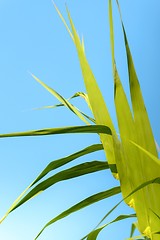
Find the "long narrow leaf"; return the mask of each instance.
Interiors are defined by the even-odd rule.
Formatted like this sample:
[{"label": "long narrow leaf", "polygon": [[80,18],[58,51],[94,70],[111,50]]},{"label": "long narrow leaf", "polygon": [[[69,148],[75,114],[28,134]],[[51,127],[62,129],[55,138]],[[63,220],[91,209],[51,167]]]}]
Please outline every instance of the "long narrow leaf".
[{"label": "long narrow leaf", "polygon": [[[159,178],[156,178],[151,180],[143,183],[143,184],[140,185],[135,189],[128,196],[124,197],[127,198],[133,195],[134,193],[138,192],[140,190],[148,186],[148,185],[153,185],[153,184],[160,184],[160,177]],[[125,199],[120,200],[111,210],[109,210],[109,212],[102,218],[102,220],[98,223],[98,225],[96,226],[96,229]],[[103,229],[103,226],[105,227],[105,225],[102,226],[102,229],[101,228],[101,227],[97,229],[99,235],[99,232],[98,229],[100,229],[100,232]],[[81,240],[83,240],[86,239],[87,236],[88,236],[91,232],[84,237]],[[96,231],[95,234],[96,234]],[[94,230],[92,232],[93,232]],[[157,231],[157,232],[159,232]],[[156,233],[155,234],[156,234]],[[88,240],[88,239],[87,240]]]},{"label": "long narrow leaf", "polygon": [[24,195],[29,189],[33,184],[33,183],[25,190],[24,194],[21,194],[12,205],[3,217],[1,218],[0,223],[9,215],[9,213],[13,211],[17,208],[23,204],[27,201],[31,199],[45,190],[58,182],[70,179],[92,173],[103,170],[108,169],[109,167],[107,162],[97,161],[93,161],[91,162],[87,162],[68,169],[66,170],[64,170],[52,176],[40,183],[36,186],[25,196]]},{"label": "long narrow leaf", "polygon": [[63,104],[67,107],[74,113],[83,121],[87,124],[89,124],[89,123],[79,111],[66,99],[63,97],[53,89],[52,88],[48,86],[38,78],[32,74],[31,74],[34,79],[38,82],[48,91],[54,96]]},{"label": "long narrow leaf", "polygon": [[40,174],[33,183],[32,185],[33,185],[41,179],[47,174],[51,171],[55,170],[55,169],[60,167],[78,158],[87,154],[92,153],[96,151],[103,150],[103,145],[101,144],[94,144],[75,153],[66,157],[56,160],[53,161],[48,164],[47,166]]},{"label": "long narrow leaf", "polygon": [[[121,183],[123,196],[127,204],[135,209],[141,209],[141,216],[143,216],[144,230],[146,225],[148,225],[148,215],[147,211],[148,205],[146,198],[146,189],[141,189],[143,190],[137,192],[129,198],[125,198],[128,194],[143,182],[148,179],[144,178],[142,163],[140,160],[140,153],[131,145],[129,143],[126,139],[130,139],[136,141],[137,141],[137,131],[135,129],[135,122],[133,118],[131,110],[119,76],[116,66],[114,52],[114,32],[113,28],[112,9],[112,4],[111,0],[109,0],[109,5],[110,27],[110,34],[112,54],[112,60],[114,79],[114,95],[116,111],[119,129],[122,142],[122,149],[123,153],[122,157],[116,158],[120,160],[117,161],[117,165]],[[117,148],[115,146],[115,152],[117,152]],[[135,171],[138,167],[139,171]]]},{"label": "long narrow leaf", "polygon": [[137,223],[132,223],[131,227],[130,238],[132,238],[136,229],[137,229]]},{"label": "long narrow leaf", "polygon": [[[102,124],[106,125],[110,127],[113,133],[115,133],[114,125],[113,124],[107,109],[103,98],[99,88],[86,58],[85,54],[83,41],[82,40],[82,45],[75,28],[68,10],[68,14],[73,34],[71,34],[71,32],[65,20],[56,5],[54,4],[56,10],[65,26],[71,37],[76,47],[81,67],[85,85],[87,90],[90,105],[93,113],[95,117],[97,125],[98,124]],[[104,146],[105,152],[107,156],[108,160],[111,165],[115,163],[115,159],[113,150],[113,146],[112,139],[101,134],[100,136],[102,142]],[[118,174],[115,175],[113,172],[114,177],[118,177]]]},{"label": "long narrow leaf", "polygon": [[97,161],[91,161],[93,162],[88,162],[80,164],[76,166],[62,171],[48,178],[37,185],[25,196],[21,199],[19,203],[12,209],[12,211],[16,209],[18,207],[23,204],[27,201],[34,197],[38,194],[42,192],[55,184],[59,182],[81,176],[99,171],[108,169],[109,167],[107,162]]},{"label": "long narrow leaf", "polygon": [[50,135],[61,134],[78,133],[101,133],[110,135],[112,134],[110,128],[106,126],[102,125],[92,125],[88,126],[74,126],[70,127],[54,128],[50,128],[35,130],[28,131],[22,132],[9,133],[5,134],[0,134],[0,138],[13,137],[30,136],[37,136]]},{"label": "long narrow leaf", "polygon": [[[35,110],[50,109],[51,109],[64,106],[66,105],[62,104],[55,104],[57,105],[49,106],[45,106],[38,108],[33,109]],[[77,109],[77,112],[78,110],[80,114],[81,114],[86,118],[92,122],[95,123],[95,120],[83,112],[73,105],[71,104],[73,107]]]},{"label": "long narrow leaf", "polygon": [[[77,92],[69,98],[67,98],[67,101],[71,101],[70,100],[78,97],[82,97],[86,102],[90,109],[90,103],[89,102],[88,95],[86,93],[82,92]],[[36,109],[49,108],[61,106],[65,106],[65,105],[61,103],[62,104],[58,104],[53,106],[45,106],[40,108],[36,108]]]},{"label": "long narrow leaf", "polygon": [[[95,78],[86,58],[81,42],[77,33],[70,15],[69,11],[67,10],[68,11],[68,15],[70,22],[74,39],[74,41],[77,51],[78,56],[80,63],[81,68],[84,81],[89,99],[89,100],[92,110],[94,116],[96,121],[96,124],[102,124],[110,127],[112,133],[116,135],[116,132],[113,124],[108,111],[104,100]],[[115,164],[115,158],[113,148],[113,144],[112,137],[109,137],[102,134],[100,134],[101,141],[102,141],[109,164]]]},{"label": "long narrow leaf", "polygon": [[88,96],[86,93],[82,92],[78,92],[74,94],[70,99],[72,99],[76,97],[82,97],[86,102],[89,108],[91,109],[91,107]]},{"label": "long narrow leaf", "polygon": [[96,229],[89,234],[87,238],[87,240],[96,240],[97,238],[97,237],[102,230],[109,225],[116,222],[130,218],[135,218],[136,216],[136,214],[131,214],[127,215],[121,215],[117,217],[113,220],[110,222],[106,224],[105,224],[97,229]]},{"label": "long narrow leaf", "polygon": [[[129,76],[130,90],[133,110],[135,123],[135,128],[137,135],[136,143],[140,145],[140,146],[144,148],[156,157],[158,157],[155,142],[152,131],[147,112],[145,106],[138,79],[135,69],[131,53],[122,18],[120,13],[121,21],[124,37],[127,59]],[[149,211],[151,207],[159,216],[160,212],[159,204],[160,198],[160,192],[159,187],[155,185],[152,185],[147,187],[145,192],[143,196],[144,201],[141,201],[144,203],[144,207],[139,206],[140,202],[139,200],[136,208],[139,226],[140,231],[148,237],[153,238],[153,240],[158,240],[158,237],[152,236],[152,232],[155,232],[159,227],[159,223],[154,214]],[[139,159],[140,159],[142,179],[145,181],[158,177],[159,177],[160,168],[159,165],[151,162],[149,157],[145,156],[141,152]],[[144,211],[146,211],[145,215],[147,220],[144,219]],[[119,3],[118,6],[119,8]],[[120,7],[119,10],[120,11]]]},{"label": "long narrow leaf", "polygon": [[37,239],[40,235],[48,226],[65,217],[75,212],[79,211],[79,210],[97,202],[110,197],[120,193],[121,191],[120,187],[114,187],[114,188],[107,190],[91,196],[87,198],[75,205],[63,212],[59,215],[54,218],[46,224],[36,237],[35,239]]},{"label": "long narrow leaf", "polygon": [[156,162],[157,165],[160,165],[160,160],[157,156],[156,158],[155,155],[154,155],[142,147],[138,144],[133,141],[130,140],[129,142],[131,143],[143,152],[155,162]]}]

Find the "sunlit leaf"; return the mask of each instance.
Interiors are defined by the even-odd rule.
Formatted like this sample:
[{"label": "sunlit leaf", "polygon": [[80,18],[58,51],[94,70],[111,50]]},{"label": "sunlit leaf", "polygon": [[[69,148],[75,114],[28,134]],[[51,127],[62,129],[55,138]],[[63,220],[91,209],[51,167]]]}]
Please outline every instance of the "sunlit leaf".
[{"label": "sunlit leaf", "polygon": [[61,181],[67,180],[70,179],[81,176],[99,171],[104,170],[109,168],[108,164],[105,160],[105,162],[99,161],[93,161],[91,162],[86,162],[70,168],[59,172],[43,181],[37,185],[25,196],[20,201],[12,210],[12,211],[18,207],[23,204],[30,199],[36,196],[40,193],[57,183]]},{"label": "sunlit leaf", "polygon": [[60,167],[78,158],[87,154],[92,153],[96,151],[103,150],[103,145],[101,144],[94,144],[75,153],[66,157],[60,158],[62,159],[55,160],[49,163],[47,166],[36,179],[32,185],[39,181],[42,178],[51,171],[55,170],[55,169]]},{"label": "sunlit leaf", "polygon": [[83,121],[87,124],[89,124],[89,123],[80,112],[80,111],[77,110],[68,100],[63,97],[57,92],[55,90],[48,86],[38,78],[35,75],[31,74],[34,79],[38,82],[48,91],[54,96],[63,104],[67,107],[74,113]]},{"label": "sunlit leaf", "polygon": [[109,225],[116,222],[130,218],[135,218],[136,216],[136,214],[130,214],[128,215],[121,215],[116,218],[110,222],[106,224],[105,224],[97,229],[96,229],[89,234],[87,238],[87,240],[96,240],[97,238],[97,237],[101,231]]},{"label": "sunlit leaf", "polygon": [[74,126],[70,127],[54,128],[50,128],[35,130],[28,131],[22,132],[9,133],[5,134],[0,134],[0,138],[13,137],[31,136],[35,136],[52,135],[58,134],[81,133],[101,133],[111,135],[111,130],[107,126],[99,125],[93,125],[91,126]]},{"label": "sunlit leaf", "polygon": [[121,192],[121,191],[120,187],[114,187],[114,188],[98,193],[87,198],[75,205],[63,212],[59,215],[54,218],[46,224],[36,237],[35,239],[37,239],[40,235],[48,226],[65,217],[73,213],[74,212],[76,212],[83,208],[84,208],[92,204],[102,200],[113,196]]},{"label": "sunlit leaf", "polygon": [[[96,124],[102,124],[107,126],[111,129],[112,133],[116,135],[116,132],[113,124],[106,106],[104,99],[91,69],[88,62],[82,47],[79,37],[77,33],[70,15],[69,11],[67,10],[68,11],[68,15],[70,22],[74,39],[74,41],[76,48],[81,68],[83,77],[87,92],[92,111],[96,121]],[[100,134],[101,141],[104,146],[104,148],[109,164],[115,164],[115,158],[114,154],[112,137],[103,135],[104,134]]]}]

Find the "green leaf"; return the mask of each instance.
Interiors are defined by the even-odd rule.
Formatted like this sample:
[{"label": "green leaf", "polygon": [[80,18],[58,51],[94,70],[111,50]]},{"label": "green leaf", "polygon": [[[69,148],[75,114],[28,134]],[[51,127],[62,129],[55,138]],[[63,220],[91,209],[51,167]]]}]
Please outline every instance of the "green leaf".
[{"label": "green leaf", "polygon": [[[93,230],[93,231],[98,228],[103,221],[117,208],[121,203],[121,202],[125,201],[122,199],[121,201],[116,204],[113,208],[109,210],[109,213],[108,211],[106,215],[105,213],[105,215]],[[89,233],[80,240],[82,240],[86,239],[86,237],[92,232]]]},{"label": "green leaf", "polygon": [[66,28],[66,29],[70,36],[74,43],[74,38],[66,22],[61,13],[56,5],[53,0],[52,1],[52,2],[57,12],[63,23]]},{"label": "green leaf", "polygon": [[[74,98],[78,97],[82,97],[86,102],[89,108],[91,109],[91,107],[89,102],[88,95],[86,93],[80,92],[75,93],[74,95],[67,99],[67,101],[69,101]],[[66,106],[65,104],[61,103],[62,104],[58,104],[51,106],[44,106],[39,108],[35,108],[32,110],[36,110],[49,109],[59,107]],[[87,115],[83,112],[80,110],[75,106],[72,104],[71,104],[73,108],[76,108],[76,110],[86,118],[92,122],[95,123],[95,120]]]},{"label": "green leaf", "polygon": [[[143,183],[144,184],[141,184],[135,189],[127,196],[124,198],[127,198],[133,195],[133,194],[146,187],[149,185],[158,184],[160,184],[160,177],[153,179]],[[112,213],[125,199],[123,199],[120,201],[110,210],[109,211],[102,219],[98,224],[96,228]],[[88,234],[84,237],[80,240],[84,240],[90,233]],[[103,225],[102,228],[103,230]],[[100,228],[101,230],[101,227]]]},{"label": "green leaf", "polygon": [[23,132],[19,132],[3,134],[0,134],[0,138],[13,137],[31,136],[39,136],[50,135],[61,134],[78,133],[101,133],[111,135],[111,131],[109,127],[101,125],[91,125],[89,126],[74,126],[70,127],[52,128],[48,128],[36,130],[27,131]]},{"label": "green leaf", "polygon": [[160,221],[160,216],[151,209],[151,210],[156,216]]},{"label": "green leaf", "polygon": [[55,160],[49,163],[47,166],[40,174],[33,183],[32,185],[39,181],[41,179],[47,174],[51,171],[55,170],[55,169],[60,167],[78,158],[87,154],[92,153],[96,151],[103,150],[103,145],[101,144],[94,144],[75,153],[66,157],[60,158],[62,159]]},{"label": "green leaf", "polygon": [[160,165],[160,160],[157,156],[156,158],[155,155],[154,155],[142,147],[138,144],[133,141],[130,140],[129,142],[133,144],[135,146],[141,151],[145,153],[145,155],[146,155],[150,158],[158,165]]},{"label": "green leaf", "polygon": [[[132,191],[130,179],[129,174],[133,174],[132,173],[134,169],[133,159],[135,158],[131,148],[128,143],[124,142],[122,136],[124,136],[129,139],[133,139],[134,131],[134,124],[132,114],[128,103],[127,98],[122,85],[117,69],[115,60],[114,49],[114,30],[112,14],[112,2],[113,1],[109,0],[109,12],[110,34],[111,49],[112,57],[112,64],[114,83],[114,98],[117,117],[120,134],[122,142],[122,144],[119,143],[116,139],[117,138],[113,138],[114,142],[114,148],[119,176],[119,177],[121,184],[122,193],[124,198]],[[131,200],[132,199],[130,199],[126,199],[128,205]],[[129,160],[130,157],[130,162]]]},{"label": "green leaf", "polygon": [[38,78],[32,74],[31,74],[34,79],[38,82],[48,91],[54,96],[63,104],[68,108],[75,114],[83,121],[87,124],[90,124],[84,117],[69,101],[63,97],[53,89],[52,88],[48,86]]},{"label": "green leaf", "polygon": [[70,168],[57,173],[54,175],[48,178],[37,185],[25,196],[21,199],[17,205],[12,209],[12,211],[16,209],[18,207],[37,195],[55,184],[59,182],[81,176],[99,171],[104,170],[109,168],[108,164],[105,160],[105,162],[99,161],[93,161],[91,162],[86,162]]},{"label": "green leaf", "polygon": [[[86,93],[82,92],[77,92],[69,98],[66,100],[69,101],[72,99],[79,97],[83,98],[86,102],[90,109],[90,103],[89,102],[88,95]],[[60,106],[65,106],[65,105],[61,103],[62,104],[58,104],[53,106],[45,106],[41,108],[52,108]],[[35,108],[38,109],[42,109],[40,108]]]},{"label": "green leaf", "polygon": [[131,196],[132,195],[143,188],[148,186],[149,185],[156,184],[160,184],[160,177],[156,177],[158,178],[155,178],[143,183],[140,185],[130,193],[127,197]]},{"label": "green leaf", "polygon": [[82,92],[78,92],[76,93],[71,97],[69,98],[72,99],[76,97],[82,97],[86,102],[89,108],[91,109],[91,107],[88,96],[86,93]]},{"label": "green leaf", "polygon": [[115,219],[108,223],[103,225],[103,226],[100,227],[94,230],[88,235],[87,240],[96,240],[98,235],[104,228],[113,223],[116,222],[130,218],[136,217],[136,214],[130,214],[128,215],[121,215],[115,218]]},{"label": "green leaf", "polygon": [[132,238],[135,231],[137,227],[137,223],[132,223],[130,235],[130,238]]},{"label": "green leaf", "polygon": [[[93,230],[92,232],[88,234],[84,237],[80,240],[82,240],[86,239],[87,235],[88,237],[89,235],[90,234],[94,232],[94,234],[90,236],[92,236],[92,237],[96,237],[102,229],[108,225],[109,224],[106,224],[98,228],[97,227],[113,212],[125,199],[123,199],[120,201],[110,210],[109,211],[102,219],[98,224],[96,228],[98,229]],[[133,194],[146,187],[149,185],[158,184],[160,184],[160,177],[158,178],[156,178],[149,181],[145,182],[144,183],[140,185],[135,189],[127,196],[125,197],[127,198],[133,195]],[[89,239],[91,239],[93,240],[94,238],[93,239],[91,238]],[[87,240],[89,240],[88,238]],[[135,216],[136,218],[136,215]]]},{"label": "green leaf", "polygon": [[[125,114],[123,119],[123,111],[127,113],[127,105],[120,101],[120,99],[117,99],[117,107],[124,106],[122,111],[120,108],[120,113],[118,119],[118,124],[120,119],[121,123],[119,126],[124,152],[124,159],[127,159],[128,161],[124,161],[124,167],[126,168],[128,175],[126,173],[126,180],[130,181],[130,185],[132,190],[139,186],[139,185],[156,178],[159,177],[160,168],[158,163],[152,161],[150,157],[145,155],[142,151],[137,151],[138,149],[133,148],[133,145],[129,145],[128,139],[134,142],[139,145],[146,150],[157,157],[157,153],[155,143],[153,136],[146,109],[144,103],[140,87],[134,65],[127,38],[125,31],[124,25],[122,21],[121,13],[119,8],[120,16],[121,20],[124,37],[127,56],[130,89],[131,99],[133,110],[134,119],[127,123],[128,119]],[[139,229],[141,233],[148,237],[152,238],[152,233],[158,228],[159,224],[157,220],[153,214],[151,214],[150,208],[154,208],[154,211],[158,214],[160,214],[159,204],[158,203],[160,200],[160,195],[159,186],[153,185],[149,185],[140,191],[133,195],[132,194],[133,199],[128,203],[134,207],[137,214],[138,220]],[[119,175],[121,174],[117,164]],[[159,239],[154,237],[154,240],[158,240]],[[114,49],[112,49],[112,53],[114,53]],[[119,7],[118,0],[117,1],[118,7]],[[122,186],[122,193],[124,191]],[[112,39],[113,42],[113,36]]]},{"label": "green leaf", "polygon": [[65,217],[71,214],[80,210],[81,209],[86,207],[99,201],[115,195],[120,193],[121,191],[120,187],[114,187],[114,188],[98,193],[87,198],[75,205],[63,212],[54,218],[45,225],[36,237],[35,239],[37,239],[40,235],[48,226]]},{"label": "green leaf", "polygon": [[128,66],[129,77],[130,89],[132,103],[136,128],[138,130],[138,134],[139,138],[138,137],[138,142],[141,146],[145,148],[154,155],[158,157],[155,143],[152,131],[147,112],[145,106],[140,87],[139,83],[135,69],[132,57],[128,43],[128,42],[123,23],[122,21],[122,26],[124,35],[125,45],[127,54]]},{"label": "green leaf", "polygon": [[[50,109],[56,108],[59,107],[66,106],[63,104],[55,104],[57,105],[49,106],[42,106],[44,107],[33,109],[35,110]],[[73,105],[71,104],[73,107],[77,109],[77,112],[78,110],[80,114],[81,114],[86,118],[92,122],[95,123],[95,120],[83,112]]]},{"label": "green leaf", "polygon": [[[87,92],[92,111],[96,121],[96,124],[100,124],[108,126],[111,129],[112,133],[116,135],[116,132],[113,124],[108,111],[104,100],[95,78],[86,58],[81,42],[77,33],[70,15],[69,11],[67,10],[68,11],[68,15],[70,22],[72,30],[74,41],[79,59],[83,77]],[[104,134],[100,134],[101,141],[104,146],[104,148],[109,164],[115,164],[115,159],[113,147],[113,142],[112,137],[103,135]]]}]

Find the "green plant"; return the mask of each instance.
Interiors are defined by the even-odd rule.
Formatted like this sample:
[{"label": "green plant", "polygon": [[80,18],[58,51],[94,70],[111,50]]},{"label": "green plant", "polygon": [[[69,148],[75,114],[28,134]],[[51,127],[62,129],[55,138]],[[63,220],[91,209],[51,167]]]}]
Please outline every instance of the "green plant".
[{"label": "green plant", "polygon": [[[85,53],[84,42],[80,40],[73,23],[68,10],[68,15],[71,26],[71,31],[56,6],[57,11],[65,25],[76,47],[87,92],[87,94],[82,93],[78,93],[72,97],[82,96],[86,101],[93,114],[94,119],[82,112],[70,103],[70,101],[64,98],[59,94],[36,77],[32,75],[35,79],[61,102],[60,106],[65,106],[80,118],[86,125],[69,127],[37,130],[26,132],[6,134],[0,135],[0,137],[33,136],[68,133],[98,133],[102,144],[93,145],[85,149],[70,156],[50,163],[12,205],[2,220],[11,212],[41,192],[60,181],[80,176],[105,169],[110,169],[114,177],[120,181],[120,188],[119,186],[97,194],[86,199],[67,210],[47,223],[40,233],[47,227],[58,220],[80,209],[103,199],[117,194],[122,190],[123,199],[129,206],[134,208],[136,214],[126,215],[121,215],[111,222],[115,222],[130,217],[137,217],[138,223],[136,226],[144,237],[155,240],[159,239],[159,221],[160,211],[159,206],[160,194],[159,190],[160,176],[160,165],[152,132],[147,114],[145,108],[133,62],[128,43],[123,23],[121,19],[127,56],[132,109],[130,108],[118,74],[114,53],[114,37],[111,0],[109,0],[109,7],[110,29],[111,43],[112,61],[114,84],[114,97],[120,136],[120,138],[116,132],[105,103],[92,71],[88,63]],[[62,171],[44,180],[43,177],[53,170],[71,161],[80,156],[103,149],[103,147],[105,152],[108,162],[95,161],[82,164],[76,166]],[[95,239],[101,230],[109,224],[105,224],[90,232],[86,239]],[[104,218],[105,218],[121,203],[118,203]]]}]

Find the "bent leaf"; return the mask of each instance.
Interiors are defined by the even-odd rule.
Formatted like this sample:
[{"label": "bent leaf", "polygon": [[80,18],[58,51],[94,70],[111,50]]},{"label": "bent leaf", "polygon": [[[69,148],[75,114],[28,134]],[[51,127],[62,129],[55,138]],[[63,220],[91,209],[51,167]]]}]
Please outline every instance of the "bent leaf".
[{"label": "bent leaf", "polygon": [[[49,106],[45,106],[38,108],[33,109],[35,110],[50,109],[51,109],[64,106],[66,105],[62,104],[55,104],[57,105]],[[75,108],[76,108],[78,112],[84,116],[86,118],[92,122],[95,123],[95,120],[80,110],[72,104],[71,105]]]},{"label": "bent leaf", "polygon": [[74,113],[83,121],[87,124],[89,124],[89,123],[79,111],[66,99],[63,97],[53,89],[52,88],[48,86],[38,78],[32,74],[31,74],[34,79],[38,82],[48,91],[54,96],[63,104],[67,107]]}]

